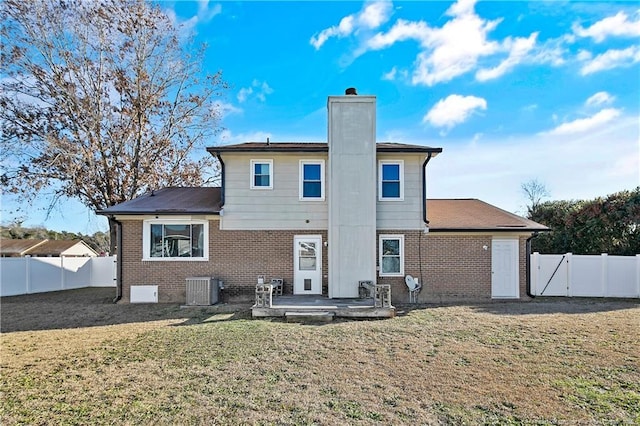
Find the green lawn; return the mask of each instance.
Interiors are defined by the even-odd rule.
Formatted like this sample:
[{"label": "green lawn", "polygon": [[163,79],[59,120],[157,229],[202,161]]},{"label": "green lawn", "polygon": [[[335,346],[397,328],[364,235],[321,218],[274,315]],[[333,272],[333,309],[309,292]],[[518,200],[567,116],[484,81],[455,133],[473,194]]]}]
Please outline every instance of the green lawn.
[{"label": "green lawn", "polygon": [[338,321],[322,325],[286,323],[280,320],[251,320],[247,306],[184,309],[171,305],[111,305],[104,289],[89,289],[70,292],[2,298],[1,424],[231,424],[326,424],[640,424],[640,306],[637,301],[587,300],[537,300],[531,303],[500,303],[470,306],[422,306],[410,309],[401,307],[396,319],[373,321]]}]

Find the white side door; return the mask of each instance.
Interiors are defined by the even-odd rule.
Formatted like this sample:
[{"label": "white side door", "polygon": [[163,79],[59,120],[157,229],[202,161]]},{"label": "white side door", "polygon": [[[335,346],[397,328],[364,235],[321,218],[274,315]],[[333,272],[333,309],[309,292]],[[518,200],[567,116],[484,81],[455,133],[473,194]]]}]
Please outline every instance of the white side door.
[{"label": "white side door", "polygon": [[294,273],[293,294],[322,294],[322,236],[294,236]]},{"label": "white side door", "polygon": [[492,239],[492,298],[519,298],[519,243],[518,239]]}]

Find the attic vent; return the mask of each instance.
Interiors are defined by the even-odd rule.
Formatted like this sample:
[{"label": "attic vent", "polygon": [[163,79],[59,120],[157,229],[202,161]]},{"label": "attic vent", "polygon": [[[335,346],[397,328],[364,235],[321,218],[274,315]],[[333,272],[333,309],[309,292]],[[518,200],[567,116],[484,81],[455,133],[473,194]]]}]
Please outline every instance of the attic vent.
[{"label": "attic vent", "polygon": [[354,87],[350,88],[347,88],[345,91],[345,95],[357,95],[356,88],[352,88]]}]

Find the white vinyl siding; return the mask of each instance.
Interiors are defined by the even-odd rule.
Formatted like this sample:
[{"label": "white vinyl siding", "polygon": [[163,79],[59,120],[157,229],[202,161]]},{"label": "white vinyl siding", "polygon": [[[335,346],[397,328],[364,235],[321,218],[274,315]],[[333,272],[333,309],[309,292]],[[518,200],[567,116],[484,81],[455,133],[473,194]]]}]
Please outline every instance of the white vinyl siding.
[{"label": "white vinyl siding", "polygon": [[[376,217],[377,229],[394,230],[422,229],[422,206],[423,198],[422,175],[422,165],[426,156],[422,154],[410,154],[378,153],[378,180],[377,184],[378,194]],[[380,200],[380,164],[392,164],[402,162],[402,199],[386,200]]]},{"label": "white vinyl siding", "polygon": [[[246,182],[250,179],[250,161],[260,158],[254,153],[227,153],[222,156],[225,166],[225,198],[224,211],[220,221],[221,229],[274,230],[322,230],[328,227],[328,200],[332,184],[341,184],[325,181],[324,200],[311,202],[300,199],[300,161],[313,161],[324,160],[326,168],[326,155],[322,153],[276,153],[268,155],[273,162],[273,190],[251,190]],[[404,201],[378,201],[376,196],[376,218],[377,230],[422,230],[422,173],[421,169],[425,156],[420,154],[377,153],[378,160],[402,160],[404,164]],[[356,210],[349,210],[343,214],[362,215]],[[378,183],[373,180],[374,191],[378,189]],[[354,180],[359,170],[353,170]],[[377,169],[377,160],[373,167]]]},{"label": "white vinyl siding", "polygon": [[270,156],[273,163],[273,189],[268,191],[251,190],[247,185],[250,160],[256,158],[256,154],[227,153],[222,156],[225,166],[225,202],[220,223],[221,229],[232,230],[285,230],[298,229],[321,230],[327,228],[327,205],[326,200],[311,202],[299,200],[299,176],[300,160],[310,160],[317,161],[324,154],[314,153],[309,154],[299,153],[277,153]]}]

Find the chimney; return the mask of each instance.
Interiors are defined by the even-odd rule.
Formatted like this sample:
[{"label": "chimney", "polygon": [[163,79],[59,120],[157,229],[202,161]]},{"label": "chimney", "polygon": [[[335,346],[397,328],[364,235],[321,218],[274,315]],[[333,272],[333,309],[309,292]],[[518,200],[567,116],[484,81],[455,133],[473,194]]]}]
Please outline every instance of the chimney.
[{"label": "chimney", "polygon": [[358,283],[363,280],[376,281],[376,249],[377,245],[376,228],[377,175],[376,150],[376,97],[367,95],[358,96],[355,88],[348,88],[343,96],[330,96],[328,100],[328,156],[327,179],[330,189],[327,196],[328,216],[328,241],[330,249],[328,253],[329,298],[353,298],[359,296]]}]

